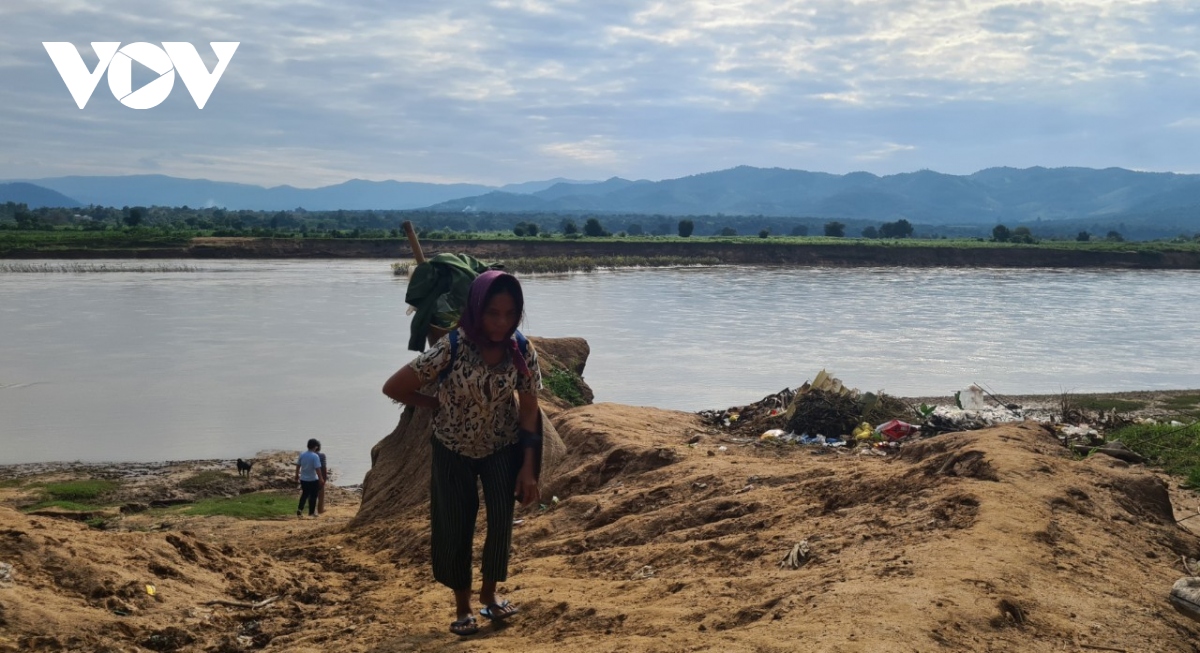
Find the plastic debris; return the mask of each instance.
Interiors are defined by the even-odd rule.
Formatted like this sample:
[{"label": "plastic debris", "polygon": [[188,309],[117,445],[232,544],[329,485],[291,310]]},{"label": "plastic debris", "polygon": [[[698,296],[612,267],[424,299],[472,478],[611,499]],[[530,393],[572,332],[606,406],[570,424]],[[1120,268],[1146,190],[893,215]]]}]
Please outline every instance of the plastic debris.
[{"label": "plastic debris", "polygon": [[855,441],[862,442],[873,439],[875,435],[875,429],[867,422],[863,422],[851,434]]},{"label": "plastic debris", "polygon": [[767,431],[760,435],[760,440],[776,439],[787,434],[783,429],[772,429]]},{"label": "plastic debris", "polygon": [[146,593],[151,596],[156,596],[156,587],[152,584],[146,584],[145,589]]},{"label": "plastic debris", "polygon": [[1098,432],[1086,424],[1081,424],[1077,426],[1071,425],[1061,426],[1058,430],[1061,434],[1070,438],[1075,438],[1082,437],[1093,438],[1098,436]]},{"label": "plastic debris", "polygon": [[982,387],[973,384],[964,391],[955,392],[955,398],[957,406],[963,410],[974,411],[982,410],[986,408]]},{"label": "plastic debris", "polygon": [[1178,612],[1200,622],[1200,577],[1186,577],[1178,580],[1173,586],[1169,596],[1170,602]]},{"label": "plastic debris", "polygon": [[794,569],[798,568],[808,561],[811,552],[807,540],[802,540],[800,543],[796,544],[780,563],[780,568],[790,567]]},{"label": "plastic debris", "polygon": [[893,442],[904,438],[918,431],[920,426],[907,423],[900,420],[893,419],[878,426],[873,431],[880,434],[889,441]]},{"label": "plastic debris", "polygon": [[644,565],[639,571],[634,573],[632,577],[633,580],[640,580],[652,578],[655,574],[655,569],[650,565]]},{"label": "plastic debris", "polygon": [[945,406],[936,406],[927,421],[927,425],[935,432],[975,430],[1002,423],[1022,421],[1026,418],[1022,412],[1005,407],[987,407],[981,410],[967,410]]},{"label": "plastic debris", "polygon": [[723,452],[728,450],[728,448],[726,446],[722,445],[723,446],[719,446],[717,450]]},{"label": "plastic debris", "polygon": [[11,587],[14,583],[14,567],[9,563],[0,562],[0,588],[4,588]]}]

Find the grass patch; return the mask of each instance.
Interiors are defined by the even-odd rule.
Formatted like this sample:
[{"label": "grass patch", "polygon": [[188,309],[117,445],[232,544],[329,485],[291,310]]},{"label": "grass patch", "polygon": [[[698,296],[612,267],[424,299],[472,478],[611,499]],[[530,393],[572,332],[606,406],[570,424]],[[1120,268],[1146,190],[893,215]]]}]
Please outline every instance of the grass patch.
[{"label": "grass patch", "polygon": [[1162,402],[1164,407],[1174,410],[1184,411],[1200,407],[1200,395],[1181,395],[1168,398]]},{"label": "grass patch", "polygon": [[1078,408],[1097,412],[1105,411],[1128,412],[1143,409],[1148,405],[1146,401],[1132,400],[1113,398],[1102,398],[1086,396],[1072,396],[1071,403]]},{"label": "grass patch", "polygon": [[100,509],[102,506],[90,505],[72,501],[58,500],[43,501],[29,506],[22,507],[23,512],[29,512],[49,508],[56,508],[64,510],[83,512],[88,512]]},{"label": "grass patch", "polygon": [[543,376],[543,381],[546,387],[550,389],[553,394],[574,406],[584,405],[586,401],[580,387],[581,377],[568,370],[562,369],[555,369]]},{"label": "grass patch", "polygon": [[221,487],[236,480],[233,475],[223,471],[217,470],[203,470],[179,482],[179,486],[183,489],[191,491],[202,491]]},{"label": "grass patch", "polygon": [[291,516],[295,514],[298,495],[264,492],[241,495],[233,498],[215,498],[202,500],[184,509],[182,514],[201,516],[221,515],[244,519],[267,519]]},{"label": "grass patch", "polygon": [[93,501],[105,494],[111,492],[120,486],[117,482],[100,479],[89,479],[59,483],[52,483],[44,485],[40,488],[51,500],[83,502]]},{"label": "grass patch", "polygon": [[0,489],[4,489],[21,487],[23,483],[22,479],[6,479],[4,480],[0,480]]},{"label": "grass patch", "polygon": [[1200,422],[1183,426],[1135,424],[1119,429],[1108,436],[1109,440],[1119,440],[1135,452],[1160,465],[1168,473],[1186,477],[1190,486],[1194,488],[1200,488]]}]

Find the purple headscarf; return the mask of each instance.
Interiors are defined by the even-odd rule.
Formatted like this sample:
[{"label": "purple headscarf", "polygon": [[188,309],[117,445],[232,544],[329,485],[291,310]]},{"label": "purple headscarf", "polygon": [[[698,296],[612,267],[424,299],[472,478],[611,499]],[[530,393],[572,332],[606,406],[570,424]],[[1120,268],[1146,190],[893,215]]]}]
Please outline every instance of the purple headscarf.
[{"label": "purple headscarf", "polygon": [[[469,287],[467,302],[459,320],[459,324],[467,338],[478,346],[486,340],[483,330],[483,315],[488,294],[494,284],[503,277],[511,281],[509,286],[519,318],[523,310],[523,294],[519,281],[509,273],[498,270],[490,270],[478,276]],[[526,363],[513,336],[516,330],[515,322],[507,336],[513,362],[521,374],[528,375],[529,371]]]}]

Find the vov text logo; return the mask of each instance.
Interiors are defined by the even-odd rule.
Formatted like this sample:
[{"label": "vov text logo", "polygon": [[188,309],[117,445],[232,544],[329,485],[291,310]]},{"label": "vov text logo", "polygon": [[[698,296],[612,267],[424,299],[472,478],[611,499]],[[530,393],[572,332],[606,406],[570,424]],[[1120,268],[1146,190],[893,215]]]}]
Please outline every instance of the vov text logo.
[{"label": "vov text logo", "polygon": [[[173,90],[176,71],[199,109],[203,109],[240,42],[211,42],[210,46],[217,57],[218,63],[210,74],[193,44],[185,42],[163,42],[161,47],[145,42],[130,43],[121,48],[121,42],[92,42],[92,47],[100,60],[95,69],[90,72],[76,47],[70,42],[42,42],[46,50],[79,108],[83,109],[92,95],[102,75],[107,71],[108,84],[114,96],[125,106],[136,109],[151,109],[164,101]],[[156,79],[136,90],[132,89],[132,66],[135,61],[160,75]]]}]

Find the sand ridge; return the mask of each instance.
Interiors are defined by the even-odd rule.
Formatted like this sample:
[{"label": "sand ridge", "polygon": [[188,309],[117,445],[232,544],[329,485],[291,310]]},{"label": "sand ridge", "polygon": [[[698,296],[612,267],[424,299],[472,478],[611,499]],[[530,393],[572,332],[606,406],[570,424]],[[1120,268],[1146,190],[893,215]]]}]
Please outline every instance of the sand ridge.
[{"label": "sand ridge", "polygon": [[[1176,523],[1200,505],[1200,499],[1152,471],[1102,456],[1080,459],[1066,451],[1046,428],[1029,422],[908,442],[895,456],[858,455],[811,447],[765,447],[735,443],[691,413],[601,404],[564,410],[554,418],[568,453],[545,490],[559,502],[521,511],[515,535],[512,575],[502,588],[523,610],[510,624],[461,641],[446,631],[453,612],[449,592],[433,582],[428,567],[428,525],[423,505],[382,523],[345,530],[358,506],[348,501],[318,520],[243,521],[203,517],[144,531],[114,532],[0,508],[0,561],[14,564],[14,584],[0,591],[0,650],[355,651],[774,651],[1089,650],[1196,651],[1200,626],[1172,610],[1165,595],[1181,572],[1179,557],[1200,557],[1200,519]],[[804,540],[812,553],[799,568],[779,567],[786,554]],[[261,609],[205,604],[214,600],[251,602],[282,597]]]}]

